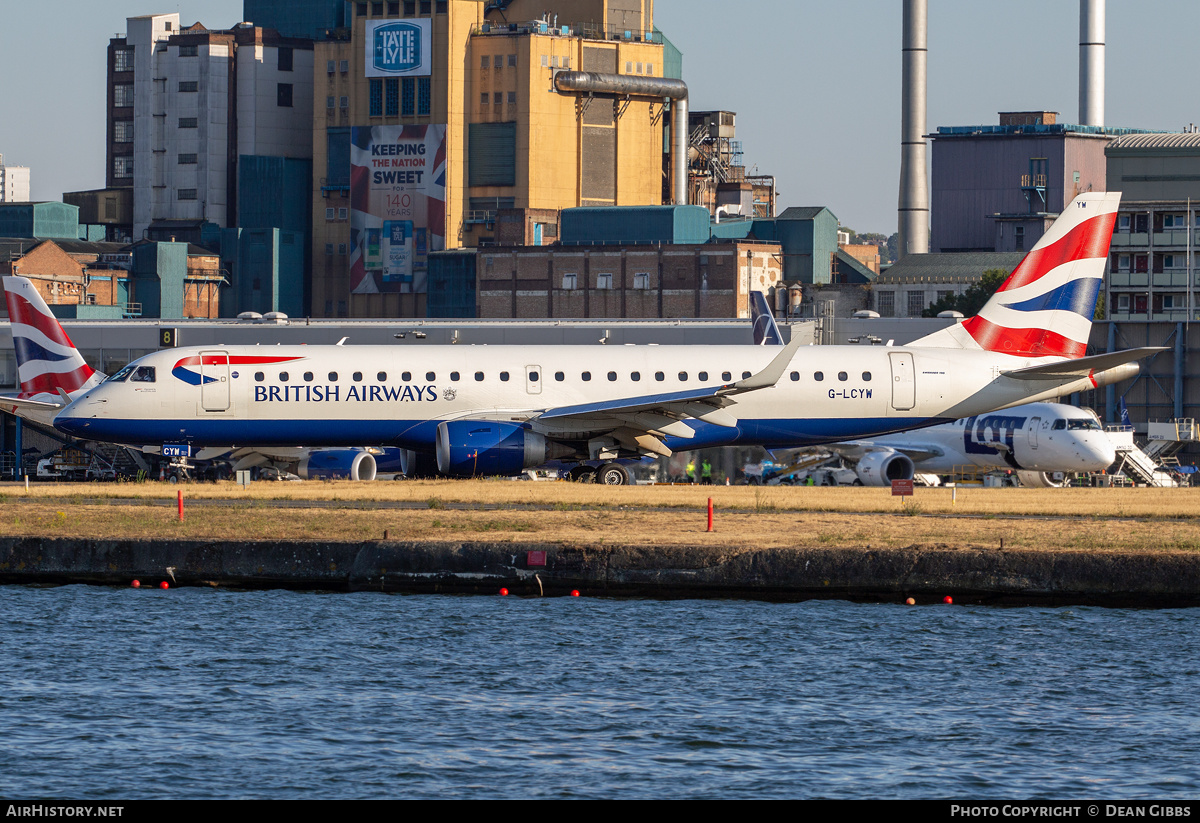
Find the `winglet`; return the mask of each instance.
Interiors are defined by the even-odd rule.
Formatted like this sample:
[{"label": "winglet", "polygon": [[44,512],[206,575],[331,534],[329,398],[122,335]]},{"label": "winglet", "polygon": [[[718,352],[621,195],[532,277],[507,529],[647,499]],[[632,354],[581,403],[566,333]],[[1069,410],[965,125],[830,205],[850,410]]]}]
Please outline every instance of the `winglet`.
[{"label": "winglet", "polygon": [[735,383],[721,390],[722,395],[759,389],[774,386],[782,376],[803,341],[802,337],[798,335],[785,347],[776,356],[766,367],[750,377]]}]

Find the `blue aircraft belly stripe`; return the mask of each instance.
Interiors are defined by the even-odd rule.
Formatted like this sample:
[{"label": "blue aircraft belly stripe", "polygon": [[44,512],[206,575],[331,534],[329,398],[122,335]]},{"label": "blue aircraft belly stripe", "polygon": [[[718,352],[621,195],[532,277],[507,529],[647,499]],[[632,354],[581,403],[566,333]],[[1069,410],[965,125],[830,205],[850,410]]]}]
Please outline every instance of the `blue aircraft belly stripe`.
[{"label": "blue aircraft belly stripe", "polygon": [[[319,440],[325,447],[391,445],[414,449],[432,450],[436,438],[437,420],[243,420],[227,418],[196,418],[184,420],[124,420],[97,418],[59,418],[54,423],[59,430],[83,439],[125,443],[185,442],[193,445],[234,446],[245,444],[287,446]],[[696,435],[689,439],[670,437],[664,443],[676,451],[732,444],[797,447],[879,435],[946,422],[946,418],[910,418],[882,417],[861,419],[780,419],[742,420],[733,428],[713,425],[696,420],[688,420]]]},{"label": "blue aircraft belly stripe", "polygon": [[1100,287],[1100,278],[1084,278],[1069,282],[1044,294],[1021,302],[1004,304],[1006,308],[1023,311],[1062,310],[1071,311],[1091,319],[1094,313],[1097,295]]}]

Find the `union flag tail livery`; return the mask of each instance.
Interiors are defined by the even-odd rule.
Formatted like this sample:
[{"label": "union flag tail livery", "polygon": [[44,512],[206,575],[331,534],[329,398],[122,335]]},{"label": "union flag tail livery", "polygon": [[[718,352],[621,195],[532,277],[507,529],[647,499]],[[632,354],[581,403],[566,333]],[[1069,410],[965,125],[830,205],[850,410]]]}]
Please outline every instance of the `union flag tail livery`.
[{"label": "union flag tail livery", "polygon": [[3,281],[17,363],[21,392],[16,398],[60,406],[64,404],[59,390],[73,399],[101,382],[105,377],[88,366],[29,279],[17,276],[5,276]]},{"label": "union flag tail livery", "polygon": [[961,347],[1029,358],[1051,357],[1076,358],[1084,356],[1120,199],[1120,192],[1084,193],[1075,198],[976,316],[914,342],[911,346]]}]

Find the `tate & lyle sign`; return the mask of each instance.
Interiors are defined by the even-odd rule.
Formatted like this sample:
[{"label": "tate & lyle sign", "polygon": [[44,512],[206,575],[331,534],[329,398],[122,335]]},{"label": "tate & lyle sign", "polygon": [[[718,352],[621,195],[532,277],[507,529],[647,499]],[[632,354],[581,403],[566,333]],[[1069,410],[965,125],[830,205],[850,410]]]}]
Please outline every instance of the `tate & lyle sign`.
[{"label": "tate & lyle sign", "polygon": [[423,76],[431,74],[430,48],[431,42],[431,19],[418,19],[410,21],[366,20],[365,76],[372,77]]}]

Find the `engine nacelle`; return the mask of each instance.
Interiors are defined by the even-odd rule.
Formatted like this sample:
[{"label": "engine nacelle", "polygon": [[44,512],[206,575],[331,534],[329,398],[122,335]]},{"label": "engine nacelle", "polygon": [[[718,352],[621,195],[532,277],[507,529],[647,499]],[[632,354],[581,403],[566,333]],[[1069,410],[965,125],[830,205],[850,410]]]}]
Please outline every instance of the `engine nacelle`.
[{"label": "engine nacelle", "polygon": [[541,465],[552,459],[574,453],[573,449],[554,443],[548,443],[544,436],[513,423],[477,420],[460,420],[440,423],[437,428],[436,446],[437,466],[440,474],[463,477],[518,474],[525,469]]},{"label": "engine nacelle", "polygon": [[372,454],[360,449],[328,449],[311,451],[299,461],[298,474],[302,479],[348,479],[358,481],[373,481],[376,476],[376,463]]},{"label": "engine nacelle", "polygon": [[913,461],[907,456],[900,452],[889,450],[871,452],[858,461],[855,471],[864,486],[890,486],[892,480],[913,480],[915,470]]},{"label": "engine nacelle", "polygon": [[1017,476],[1021,486],[1033,488],[1057,488],[1065,486],[1068,480],[1067,476],[1062,472],[1043,472],[1019,470]]},{"label": "engine nacelle", "polygon": [[438,476],[437,457],[433,454],[406,449],[399,449],[399,472],[409,478],[431,478]]}]

